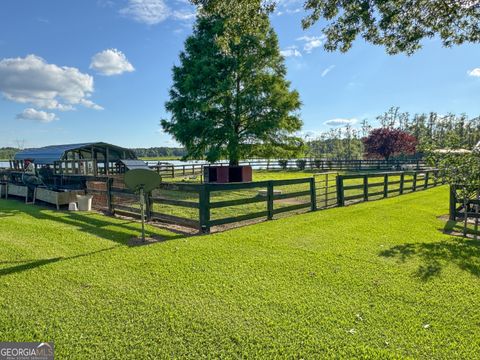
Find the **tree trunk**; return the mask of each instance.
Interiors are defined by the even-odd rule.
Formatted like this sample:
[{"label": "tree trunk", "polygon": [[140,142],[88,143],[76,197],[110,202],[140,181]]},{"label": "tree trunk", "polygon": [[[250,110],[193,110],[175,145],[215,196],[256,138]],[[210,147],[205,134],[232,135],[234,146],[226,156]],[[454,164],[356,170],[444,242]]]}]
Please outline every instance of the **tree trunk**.
[{"label": "tree trunk", "polygon": [[239,135],[240,129],[240,110],[241,102],[240,98],[241,84],[239,62],[241,55],[239,48],[236,53],[235,64],[236,69],[235,88],[234,118],[232,126],[233,126],[233,136],[230,140],[228,146],[229,166],[238,166],[240,158],[240,147],[239,149],[240,141]]},{"label": "tree trunk", "polygon": [[229,163],[230,166],[238,166],[239,164],[239,149],[238,138],[231,140],[228,145],[228,149]]}]

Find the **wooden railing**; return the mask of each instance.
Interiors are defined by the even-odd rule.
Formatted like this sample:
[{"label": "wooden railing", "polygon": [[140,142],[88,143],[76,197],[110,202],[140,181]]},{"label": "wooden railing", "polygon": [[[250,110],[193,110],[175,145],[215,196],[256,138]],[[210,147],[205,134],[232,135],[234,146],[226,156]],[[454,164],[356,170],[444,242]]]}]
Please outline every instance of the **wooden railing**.
[{"label": "wooden railing", "polygon": [[[275,180],[244,183],[216,184],[198,184],[162,183],[159,188],[146,195],[147,213],[147,218],[199,229],[205,232],[209,232],[211,227],[219,226],[261,218],[272,219],[275,215],[292,211],[317,210],[316,186],[314,177],[300,179]],[[108,209],[112,212],[140,215],[138,196],[127,189],[114,187],[110,185],[106,187]],[[288,199],[300,199],[292,204],[288,203]],[[230,208],[229,215],[223,215],[226,208]],[[275,192],[278,187],[283,192]]]},{"label": "wooden railing", "polygon": [[450,220],[455,221],[459,219],[472,218],[476,219],[480,217],[479,209],[480,201],[480,189],[472,194],[467,198],[461,195],[463,186],[458,184],[456,185],[450,185],[450,199],[449,214]]},{"label": "wooden railing", "polygon": [[[440,174],[439,170],[432,170],[409,171],[401,172],[384,172],[376,173],[340,175],[337,178],[337,192],[338,206],[344,206],[349,203],[367,201],[369,200],[388,197],[392,195],[401,195],[405,193],[425,189],[445,183],[445,178]],[[377,182],[370,182],[374,180]]]},{"label": "wooden railing", "polygon": [[[262,219],[272,220],[276,215],[295,212],[311,211],[389,197],[425,189],[443,184],[444,180],[438,170],[424,170],[420,171],[372,173],[348,175],[339,175],[333,172],[316,174],[307,178],[261,181],[245,183],[212,184],[192,183],[163,183],[151,193],[146,195],[147,210],[146,215],[148,219],[171,223],[196,229],[207,232],[213,227],[231,226],[232,224]],[[140,215],[138,195],[127,189],[113,186],[113,178],[108,178],[105,190],[108,210],[112,213],[119,213]]]},{"label": "wooden railing", "polygon": [[[300,159],[286,160],[283,167],[278,160],[270,160],[260,159],[258,160],[249,160],[241,161],[238,165],[249,165],[257,169],[274,170],[285,170],[304,169],[312,171],[329,171],[333,170],[338,171],[358,171],[381,170],[417,170],[425,168],[424,160],[346,160],[334,159],[330,160],[322,159]],[[228,166],[228,162],[220,162],[213,164],[184,164],[176,165],[165,163],[149,166],[159,173],[164,178],[189,177],[202,177],[204,167],[209,166]],[[305,163],[298,164],[299,160]]]}]

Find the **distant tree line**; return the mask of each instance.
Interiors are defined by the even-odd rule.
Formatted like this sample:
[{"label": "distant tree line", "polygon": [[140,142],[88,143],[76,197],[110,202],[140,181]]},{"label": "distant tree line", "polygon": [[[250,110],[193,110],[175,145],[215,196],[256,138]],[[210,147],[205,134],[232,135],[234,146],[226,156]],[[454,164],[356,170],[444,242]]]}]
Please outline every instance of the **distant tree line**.
[{"label": "distant tree line", "polygon": [[3,160],[9,160],[14,158],[15,153],[19,151],[19,149],[11,147],[4,147],[0,148],[0,159]]},{"label": "distant tree line", "polygon": [[344,128],[331,129],[330,131],[322,133],[314,140],[308,141],[307,156],[311,157],[320,158],[343,159],[359,159],[363,158],[363,144],[362,144],[360,131],[348,125]]},{"label": "distant tree line", "polygon": [[149,148],[134,148],[132,149],[138,157],[178,157],[180,158],[186,155],[186,152],[184,148],[172,147],[153,147]]},{"label": "distant tree line", "polygon": [[465,148],[471,150],[480,140],[480,116],[470,118],[465,114],[456,115],[451,113],[444,115],[439,114],[435,112],[410,115],[408,112],[401,112],[398,107],[392,107],[385,113],[377,117],[382,127],[397,128],[406,131],[415,136],[418,142],[417,151],[422,152],[431,149],[451,148],[452,149]]},{"label": "distant tree line", "polygon": [[[319,158],[358,159],[366,157],[411,158],[420,158],[429,150],[446,148],[453,149],[465,148],[472,149],[480,140],[480,117],[469,118],[466,114],[457,115],[451,113],[442,115],[435,112],[415,114],[400,111],[399,107],[393,107],[376,118],[380,126],[374,129],[366,119],[361,122],[360,128],[356,129],[349,125],[343,128],[332,129],[319,135],[316,139],[307,141],[308,147],[307,156]],[[395,137],[396,146],[392,149],[392,137]],[[413,136],[416,140],[416,147],[412,142],[413,138],[407,135]],[[390,131],[378,131],[378,129],[387,129]],[[389,151],[385,151],[385,147],[391,147]]]}]

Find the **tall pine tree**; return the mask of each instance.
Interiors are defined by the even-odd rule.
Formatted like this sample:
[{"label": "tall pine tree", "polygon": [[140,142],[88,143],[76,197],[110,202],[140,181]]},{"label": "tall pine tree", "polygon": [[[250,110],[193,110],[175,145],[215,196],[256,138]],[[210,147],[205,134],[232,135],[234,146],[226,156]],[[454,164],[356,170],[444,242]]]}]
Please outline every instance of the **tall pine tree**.
[{"label": "tall pine tree", "polygon": [[267,146],[293,152],[301,147],[301,139],[293,135],[301,128],[302,123],[297,113],[301,105],[298,92],[289,88],[290,84],[285,78],[286,70],[283,58],[280,53],[276,34],[270,25],[268,16],[263,12],[257,12],[255,21],[257,25],[253,32],[250,26],[243,29],[240,22],[233,30],[229,25],[228,32],[236,34],[227,38],[227,44],[221,42],[228,20],[224,15],[204,13],[199,14],[193,33],[185,42],[185,49],[180,55],[180,65],[173,68],[173,85],[170,91],[170,99],[166,104],[166,109],[172,114],[170,119],[161,121],[162,128],[187,149],[187,158],[205,158],[212,163],[221,158],[228,158],[231,165],[237,165],[240,159],[257,155],[258,150]]}]

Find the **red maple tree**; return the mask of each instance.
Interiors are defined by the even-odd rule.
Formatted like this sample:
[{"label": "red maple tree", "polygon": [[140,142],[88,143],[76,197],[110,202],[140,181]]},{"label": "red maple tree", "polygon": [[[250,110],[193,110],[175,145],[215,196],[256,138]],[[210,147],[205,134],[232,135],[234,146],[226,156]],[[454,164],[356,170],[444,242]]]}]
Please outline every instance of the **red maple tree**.
[{"label": "red maple tree", "polygon": [[362,140],[368,157],[382,157],[387,161],[392,155],[405,154],[414,154],[416,150],[417,140],[414,136],[407,132],[399,129],[387,128],[378,128],[371,131],[368,136]]}]

